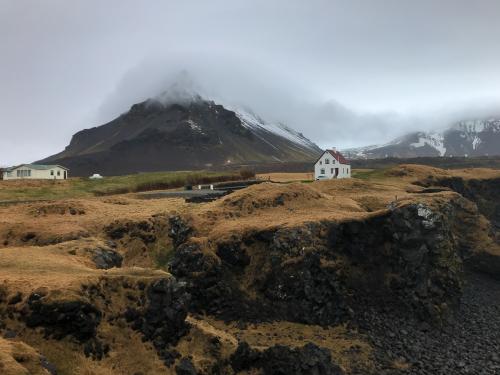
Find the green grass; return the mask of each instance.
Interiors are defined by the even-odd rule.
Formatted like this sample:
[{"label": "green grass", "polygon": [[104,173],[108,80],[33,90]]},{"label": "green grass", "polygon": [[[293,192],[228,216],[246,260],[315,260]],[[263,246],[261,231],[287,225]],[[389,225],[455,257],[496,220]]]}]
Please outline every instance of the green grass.
[{"label": "green grass", "polygon": [[5,201],[48,200],[119,194],[144,191],[177,188],[187,185],[205,184],[224,181],[237,180],[242,178],[239,172],[217,172],[201,171],[199,172],[156,172],[110,177],[106,177],[100,180],[91,180],[87,178],[71,178],[65,181],[0,181],[0,202]]},{"label": "green grass", "polygon": [[379,179],[387,178],[386,173],[388,169],[389,168],[385,168],[381,169],[361,170],[352,169],[352,177],[355,178],[364,180]]}]

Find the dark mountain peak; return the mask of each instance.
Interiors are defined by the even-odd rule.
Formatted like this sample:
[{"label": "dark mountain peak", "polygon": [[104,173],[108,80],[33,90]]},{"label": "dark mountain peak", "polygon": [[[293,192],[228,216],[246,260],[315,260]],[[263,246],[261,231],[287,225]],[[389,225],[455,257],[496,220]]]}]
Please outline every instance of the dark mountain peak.
[{"label": "dark mountain peak", "polygon": [[221,166],[228,163],[239,164],[270,162],[313,161],[321,151],[317,146],[302,135],[281,123],[269,123],[250,111],[234,107],[227,107],[205,98],[195,92],[185,90],[181,92],[166,92],[154,98],[132,105],[130,110],[106,124],[76,133],[64,151],[44,160],[64,165],[72,169],[72,175],[87,175],[93,173],[112,175],[144,171],[167,170],[190,170]]}]

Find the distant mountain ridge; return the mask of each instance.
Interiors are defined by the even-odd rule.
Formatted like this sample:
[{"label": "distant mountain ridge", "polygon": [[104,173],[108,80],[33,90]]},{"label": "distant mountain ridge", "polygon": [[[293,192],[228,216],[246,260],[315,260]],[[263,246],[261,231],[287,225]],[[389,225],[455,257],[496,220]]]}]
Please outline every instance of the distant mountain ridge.
[{"label": "distant mountain ridge", "polygon": [[125,113],[104,125],[80,131],[73,135],[70,144],[61,152],[38,162],[43,163],[57,163],[70,168],[72,176],[85,176],[95,173],[111,175],[151,171],[207,169],[230,164],[244,164],[278,162],[295,162],[314,161],[322,151],[319,147],[301,134],[283,124],[267,122],[251,112],[243,109],[221,105],[195,94],[191,94],[176,101],[163,102],[161,96],[134,105]]},{"label": "distant mountain ridge", "polygon": [[500,118],[491,118],[489,119],[479,119],[463,121],[458,122],[442,132],[413,132],[397,138],[387,144],[362,147],[343,150],[344,155],[351,159],[371,159],[391,157],[404,158],[438,156],[477,156],[500,155]]}]

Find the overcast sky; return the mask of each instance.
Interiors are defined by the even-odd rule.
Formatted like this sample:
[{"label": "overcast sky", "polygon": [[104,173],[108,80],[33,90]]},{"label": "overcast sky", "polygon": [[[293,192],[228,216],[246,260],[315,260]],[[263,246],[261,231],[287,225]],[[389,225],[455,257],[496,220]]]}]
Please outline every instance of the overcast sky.
[{"label": "overcast sky", "polygon": [[246,106],[269,120],[286,122],[322,146],[348,147],[383,142],[410,130],[440,128],[459,118],[500,114],[500,0],[315,0],[224,0],[135,1],[121,0],[0,0],[0,166],[33,161],[61,151],[76,131],[99,125],[124,112],[134,103],[157,94],[179,77],[188,77],[193,87],[218,100]]}]

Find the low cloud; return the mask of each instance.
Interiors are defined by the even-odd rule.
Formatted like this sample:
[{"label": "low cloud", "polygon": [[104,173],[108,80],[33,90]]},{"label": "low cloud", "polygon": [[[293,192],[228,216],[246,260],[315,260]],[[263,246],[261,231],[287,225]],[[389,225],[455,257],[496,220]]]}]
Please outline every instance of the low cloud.
[{"label": "low cloud", "polygon": [[190,54],[183,56],[178,55],[176,59],[152,58],[146,60],[127,72],[101,106],[95,119],[96,123],[103,123],[112,119],[129,109],[132,104],[152,98],[156,98],[166,102],[184,102],[196,95],[231,107],[238,106],[251,110],[267,121],[282,122],[301,132],[322,147],[333,146],[344,148],[384,143],[412,131],[422,131],[443,130],[455,122],[466,119],[495,116],[499,114],[500,102],[494,101],[467,102],[442,105],[438,108],[417,110],[413,113],[399,113],[395,111],[370,112],[349,107],[333,99],[324,99],[321,92],[313,90],[290,77],[269,67],[253,61],[243,60],[228,56],[212,56],[208,58]]},{"label": "low cloud", "polygon": [[379,0],[368,1],[356,0],[256,0],[250,1],[216,0],[209,1],[65,0],[3,0],[0,9],[0,164],[14,164],[40,159],[62,150],[76,131],[102,124],[127,110],[132,104],[163,92],[186,71],[195,89],[216,100],[249,107],[268,120],[286,122],[319,144],[343,147],[384,142],[407,131],[443,127],[456,118],[497,114],[500,97],[500,50],[498,46],[500,1],[494,0],[423,0],[419,1]]}]

